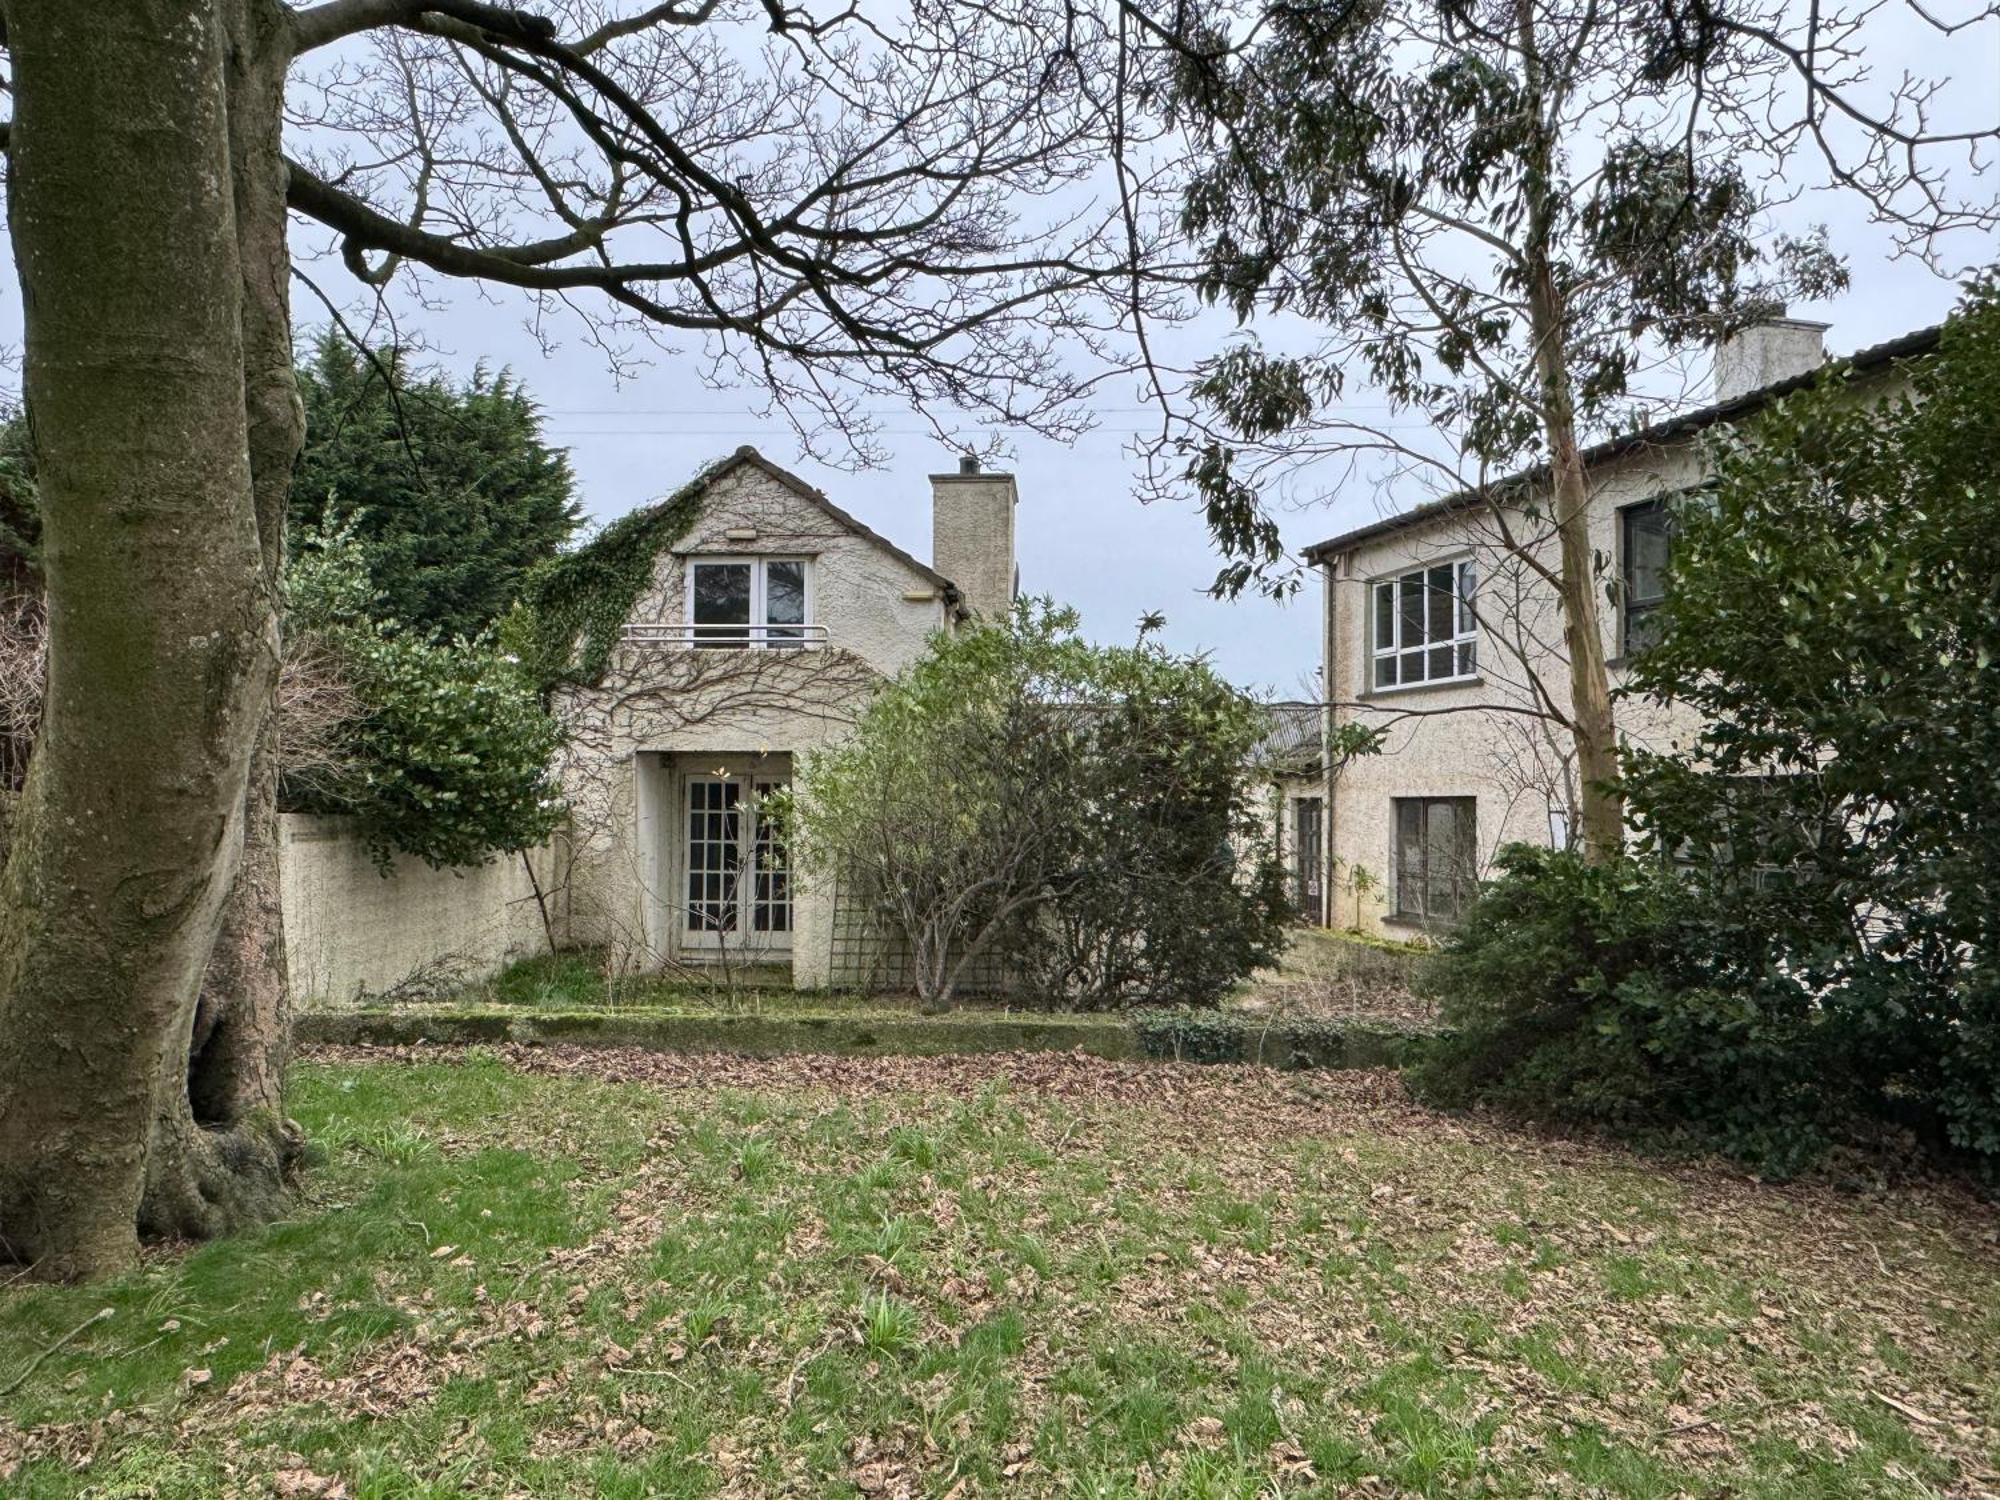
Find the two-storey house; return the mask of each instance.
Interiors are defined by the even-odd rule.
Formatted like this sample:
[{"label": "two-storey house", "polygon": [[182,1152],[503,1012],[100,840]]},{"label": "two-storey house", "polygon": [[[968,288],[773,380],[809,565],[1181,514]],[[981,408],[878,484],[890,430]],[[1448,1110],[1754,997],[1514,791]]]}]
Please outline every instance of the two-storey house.
[{"label": "two-storey house", "polygon": [[[1558,562],[1540,473],[1529,471],[1478,491],[1452,494],[1320,542],[1305,552],[1323,587],[1323,732],[1356,721],[1386,730],[1383,753],[1327,763],[1315,798],[1293,787],[1293,822],[1323,838],[1320,922],[1404,935],[1457,920],[1500,846],[1514,841],[1566,845],[1577,827],[1577,778],[1568,730],[1545,710],[1568,704],[1568,662],[1558,601],[1548,576]],[[1702,435],[1717,424],[1739,422],[1811,380],[1825,360],[1822,324],[1781,319],[1746,331],[1719,349],[1712,404],[1596,444],[1585,452],[1601,626],[1614,692],[1650,636],[1671,543],[1666,500],[1705,482]],[[1858,399],[1877,399],[1900,385],[1895,363],[1935,348],[1939,329],[1928,328],[1855,354],[1847,367]],[[1619,734],[1628,743],[1663,749],[1697,728],[1676,708],[1627,699],[1618,704]]]},{"label": "two-storey house", "polygon": [[1014,479],[964,460],[960,472],[932,476],[933,536],[929,563],[892,543],[798,477],[746,447],[699,474],[671,503],[696,507],[690,523],[662,550],[598,681],[564,690],[557,707],[570,733],[562,777],[572,816],[563,913],[572,942],[604,946],[621,965],[645,970],[738,962],[787,967],[799,989],[868,982],[880,939],[843,917],[836,881],[800,882],[759,801],[789,780],[800,756],[847,733],[873,685],[919,656],[933,633],[1010,606],[1016,589]]}]

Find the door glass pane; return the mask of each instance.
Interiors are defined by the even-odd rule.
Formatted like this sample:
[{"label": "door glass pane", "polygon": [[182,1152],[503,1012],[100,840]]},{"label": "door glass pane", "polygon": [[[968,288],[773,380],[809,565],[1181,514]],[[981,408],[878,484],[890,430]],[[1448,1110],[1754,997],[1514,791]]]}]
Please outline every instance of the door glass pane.
[{"label": "door glass pane", "polygon": [[747,627],[750,623],[752,575],[752,564],[746,563],[698,563],[693,566],[693,620],[696,644],[704,646],[741,647],[748,644],[748,630],[718,627]]},{"label": "door glass pane", "polygon": [[1415,799],[1401,799],[1396,802],[1396,910],[1400,915],[1422,916],[1424,848],[1422,834],[1422,802]]},{"label": "door glass pane", "polygon": [[1320,798],[1300,798],[1295,803],[1294,845],[1297,874],[1295,904],[1300,915],[1315,924],[1321,920],[1324,891],[1322,878],[1323,804]]},{"label": "door glass pane", "polygon": [[688,782],[687,917],[690,932],[732,933],[736,928],[736,889],[740,859],[740,782],[699,777]]},{"label": "door glass pane", "polygon": [[1454,862],[1457,850],[1457,809],[1451,801],[1439,800],[1426,803],[1424,910],[1427,915],[1442,916],[1456,913]]},{"label": "door glass pane", "polygon": [[[789,933],[792,928],[792,909],[788,852],[774,825],[759,814],[755,816],[753,841],[754,883],[752,926],[755,931],[769,933]],[[781,782],[759,782],[755,790],[761,799],[781,790]]]},{"label": "door glass pane", "polygon": [[1476,821],[1476,799],[1460,799],[1457,823],[1457,841],[1453,869],[1456,891],[1455,915],[1464,915],[1477,895],[1479,869]]},{"label": "door glass pane", "polygon": [[[796,626],[805,624],[805,563],[797,559],[765,563],[765,623],[770,626]],[[803,641],[803,631],[772,629],[766,633],[767,643],[774,645],[792,645]]]}]

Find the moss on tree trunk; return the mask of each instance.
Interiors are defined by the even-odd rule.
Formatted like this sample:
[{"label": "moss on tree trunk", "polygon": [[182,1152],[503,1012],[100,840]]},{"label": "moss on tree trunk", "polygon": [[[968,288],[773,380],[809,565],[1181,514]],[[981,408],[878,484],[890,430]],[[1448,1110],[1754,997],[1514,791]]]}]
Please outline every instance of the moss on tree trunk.
[{"label": "moss on tree trunk", "polygon": [[0,932],[0,1242],[42,1274],[82,1278],[129,1264],[141,1230],[208,1234],[271,1210],[296,1143],[279,1110],[285,1024],[267,733],[279,651],[276,585],[284,488],[301,434],[289,346],[278,103],[288,56],[286,16],[265,0],[6,0],[14,92],[8,208],[25,303],[25,392],[40,476],[50,620],[47,706],[8,854]]}]

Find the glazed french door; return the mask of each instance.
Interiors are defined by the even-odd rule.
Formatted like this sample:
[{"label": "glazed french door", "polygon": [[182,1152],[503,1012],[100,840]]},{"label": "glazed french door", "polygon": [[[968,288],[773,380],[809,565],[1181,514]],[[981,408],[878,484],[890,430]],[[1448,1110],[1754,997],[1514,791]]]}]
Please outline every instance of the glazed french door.
[{"label": "glazed french door", "polygon": [[761,799],[778,790],[782,783],[726,774],[698,774],[685,777],[683,834],[682,919],[684,943],[689,948],[721,951],[789,949],[792,929],[791,875],[787,852],[773,825],[759,813]]}]

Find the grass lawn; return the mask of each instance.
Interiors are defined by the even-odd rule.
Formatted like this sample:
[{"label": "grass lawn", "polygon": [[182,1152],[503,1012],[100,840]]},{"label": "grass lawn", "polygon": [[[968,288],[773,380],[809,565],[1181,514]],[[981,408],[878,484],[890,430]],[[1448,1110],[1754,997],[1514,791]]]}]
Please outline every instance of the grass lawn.
[{"label": "grass lawn", "polygon": [[1993,1212],[1941,1187],[1859,1197],[1824,1187],[1778,1187],[1444,1119],[1410,1106],[1386,1074],[1303,1075],[1113,1063],[1063,1056],[772,1060],[511,1048],[508,1053],[322,1053],[297,1071],[295,1113],[329,1151],[295,1220],[230,1242],[159,1256],[114,1287],[0,1289],[0,1494],[11,1496],[1086,1495],[1907,1496],[1990,1494],[2000,1482],[2000,1251]]}]

